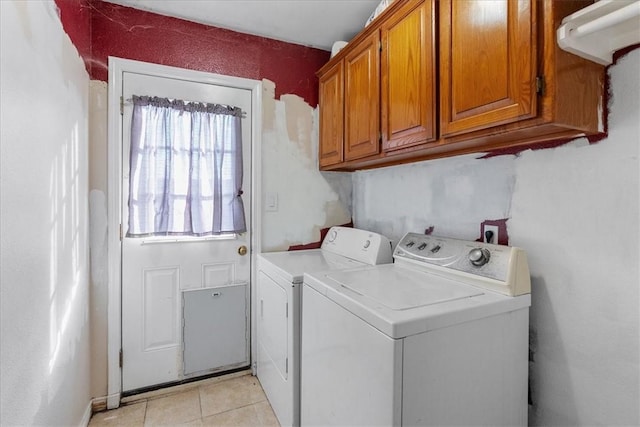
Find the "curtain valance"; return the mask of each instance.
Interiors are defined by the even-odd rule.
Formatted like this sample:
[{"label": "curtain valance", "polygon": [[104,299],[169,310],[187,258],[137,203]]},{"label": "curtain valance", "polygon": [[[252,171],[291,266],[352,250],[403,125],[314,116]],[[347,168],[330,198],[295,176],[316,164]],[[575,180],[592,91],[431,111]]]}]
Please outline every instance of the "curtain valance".
[{"label": "curtain valance", "polygon": [[171,108],[178,111],[201,112],[242,117],[242,111],[239,107],[235,107],[226,105],[188,101],[158,97],[133,95],[132,97],[133,105],[162,107]]}]

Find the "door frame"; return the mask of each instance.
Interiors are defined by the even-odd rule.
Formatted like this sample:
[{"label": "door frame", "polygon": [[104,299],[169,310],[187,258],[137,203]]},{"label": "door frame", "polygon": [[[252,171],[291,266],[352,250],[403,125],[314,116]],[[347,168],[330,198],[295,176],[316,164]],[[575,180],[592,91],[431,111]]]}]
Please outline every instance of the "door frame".
[{"label": "door frame", "polygon": [[251,225],[250,309],[250,351],[252,368],[256,358],[254,309],[256,268],[255,257],[261,250],[262,201],[261,192],[261,147],[262,121],[262,81],[222,75],[119,58],[109,56],[108,97],[107,200],[108,228],[107,238],[108,242],[107,260],[108,266],[107,326],[107,408],[111,409],[119,407],[122,390],[122,383],[120,361],[120,353],[122,342],[121,305],[121,212],[122,136],[121,132],[122,118],[120,107],[124,72],[146,74],[161,77],[234,87],[251,91],[252,105],[252,144],[250,156],[252,165],[251,181],[252,189],[250,202]]}]

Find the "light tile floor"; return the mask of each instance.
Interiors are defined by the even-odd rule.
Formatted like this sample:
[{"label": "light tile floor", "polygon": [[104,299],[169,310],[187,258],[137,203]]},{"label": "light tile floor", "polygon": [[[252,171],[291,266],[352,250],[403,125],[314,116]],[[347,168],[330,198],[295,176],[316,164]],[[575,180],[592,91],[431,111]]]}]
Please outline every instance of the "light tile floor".
[{"label": "light tile floor", "polygon": [[243,375],[238,377],[212,382],[192,383],[190,387],[163,395],[133,400],[117,409],[94,414],[88,426],[164,426],[168,425],[195,426],[280,426],[257,378],[250,375]]}]

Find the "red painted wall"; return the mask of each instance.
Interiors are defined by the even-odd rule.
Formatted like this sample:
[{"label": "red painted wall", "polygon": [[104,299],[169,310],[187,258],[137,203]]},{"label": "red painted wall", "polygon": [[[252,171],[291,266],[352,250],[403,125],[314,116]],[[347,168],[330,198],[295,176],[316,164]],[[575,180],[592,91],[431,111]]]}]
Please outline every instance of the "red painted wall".
[{"label": "red painted wall", "polygon": [[90,0],[55,0],[58,7],[61,21],[66,32],[76,47],[80,55],[84,60],[87,71],[90,72],[91,67],[90,63],[91,53],[91,13]]},{"label": "red painted wall", "polygon": [[[312,106],[316,106],[318,101],[318,82],[315,72],[329,60],[329,52],[321,50],[203,25],[183,20],[134,9],[97,0],[80,0],[91,2],[91,64],[90,73],[92,78],[107,81],[108,77],[108,56],[112,56],[258,80],[265,78],[276,83],[276,98],[283,94],[295,94],[301,96]],[[74,0],[57,0],[63,2]]]}]

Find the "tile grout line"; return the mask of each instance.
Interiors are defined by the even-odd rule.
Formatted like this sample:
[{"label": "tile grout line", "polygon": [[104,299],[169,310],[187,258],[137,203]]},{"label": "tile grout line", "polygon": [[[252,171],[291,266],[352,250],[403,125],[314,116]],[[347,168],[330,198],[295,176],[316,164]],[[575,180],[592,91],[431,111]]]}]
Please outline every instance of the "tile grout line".
[{"label": "tile grout line", "polygon": [[[265,401],[259,401],[261,402],[257,402],[251,403],[237,407],[225,410],[224,411],[213,414],[208,415],[207,418],[219,415],[233,411],[234,411],[245,408],[255,406],[256,404],[264,402]],[[204,416],[201,418],[204,419]]]},{"label": "tile grout line", "polygon": [[200,419],[201,421],[205,418],[204,417],[202,409],[202,385],[199,385],[198,388],[198,398],[200,409]]},{"label": "tile grout line", "polygon": [[144,402],[144,412],[143,423],[143,427],[146,426],[146,420],[148,408],[148,400]]}]

